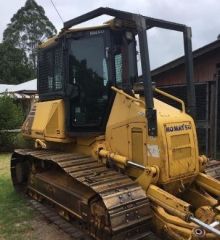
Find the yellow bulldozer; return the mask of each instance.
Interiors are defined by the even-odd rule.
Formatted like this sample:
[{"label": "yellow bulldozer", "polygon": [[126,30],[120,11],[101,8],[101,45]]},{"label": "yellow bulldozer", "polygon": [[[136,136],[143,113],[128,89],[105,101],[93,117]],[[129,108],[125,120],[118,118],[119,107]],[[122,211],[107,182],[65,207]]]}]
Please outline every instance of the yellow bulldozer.
[{"label": "yellow bulldozer", "polygon": [[[99,240],[151,239],[152,234],[161,239],[187,240],[191,239],[220,240],[220,165],[218,161],[210,161],[203,155],[199,156],[196,130],[194,121],[195,115],[195,92],[193,82],[193,71],[191,37],[191,28],[184,25],[108,8],[99,8],[64,23],[64,27],[58,35],[41,44],[38,52],[38,85],[39,101],[33,107],[23,125],[22,132],[24,136],[35,141],[35,149],[19,149],[14,151],[11,161],[11,173],[14,186],[19,191],[23,191],[36,200],[49,203],[55,207],[66,219],[79,219],[86,232],[93,238]],[[166,29],[182,33],[184,43],[186,79],[188,101],[185,108],[185,102],[158,89],[152,84],[148,50],[147,31],[153,27]],[[102,15],[108,15],[114,18],[98,27],[75,28],[75,26]],[[138,76],[137,48],[139,47],[142,73],[142,82]],[[178,108],[160,100],[160,95],[178,103]]]}]

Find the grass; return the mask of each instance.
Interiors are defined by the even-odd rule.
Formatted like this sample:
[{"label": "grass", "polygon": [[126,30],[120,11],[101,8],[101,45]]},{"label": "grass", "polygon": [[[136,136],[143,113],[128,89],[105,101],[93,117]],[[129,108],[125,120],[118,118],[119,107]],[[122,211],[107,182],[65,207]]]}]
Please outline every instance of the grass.
[{"label": "grass", "polygon": [[28,206],[25,200],[14,191],[11,180],[10,173],[10,154],[0,154],[0,240],[20,240],[33,239],[31,232],[32,228],[30,222],[32,218],[34,213],[32,209]]}]

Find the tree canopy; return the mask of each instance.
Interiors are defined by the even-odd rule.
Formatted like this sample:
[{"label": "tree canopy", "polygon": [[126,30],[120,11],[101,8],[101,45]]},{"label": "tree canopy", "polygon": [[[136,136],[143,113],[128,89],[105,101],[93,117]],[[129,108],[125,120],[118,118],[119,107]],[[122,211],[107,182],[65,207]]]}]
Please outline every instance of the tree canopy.
[{"label": "tree canopy", "polygon": [[31,64],[29,63],[27,58],[25,52],[21,49],[16,48],[10,44],[5,42],[6,43],[0,43],[0,52],[1,56],[0,61],[0,84],[18,84],[23,82],[34,78],[35,77],[35,73]]},{"label": "tree canopy", "polygon": [[11,19],[11,21],[8,25],[3,34],[3,41],[6,42],[15,47],[21,49],[25,52],[27,56],[29,61],[33,64],[35,70],[37,66],[37,52],[36,48],[40,41],[45,38],[48,38],[57,33],[56,29],[47,17],[44,10],[41,6],[37,4],[35,0],[27,0],[24,7],[20,8],[14,15]]}]

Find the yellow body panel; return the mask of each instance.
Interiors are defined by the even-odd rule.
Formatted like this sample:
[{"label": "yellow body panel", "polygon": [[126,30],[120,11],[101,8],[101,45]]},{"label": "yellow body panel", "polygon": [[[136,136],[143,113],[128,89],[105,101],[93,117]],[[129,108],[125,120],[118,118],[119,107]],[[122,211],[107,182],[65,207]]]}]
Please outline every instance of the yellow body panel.
[{"label": "yellow body panel", "polygon": [[39,102],[34,105],[35,110],[33,122],[31,128],[31,132],[30,130],[28,135],[26,130],[28,119],[25,122],[22,129],[25,136],[30,137],[35,139],[39,139],[47,141],[56,142],[70,142],[71,140],[66,136],[65,129],[65,113],[64,104],[63,100],[52,100],[54,101]]},{"label": "yellow body panel", "polygon": [[[123,155],[135,162],[147,166],[151,166],[155,165],[159,167],[161,173],[159,179],[159,183],[165,183],[197,175],[199,171],[198,153],[198,149],[195,128],[192,118],[183,112],[168,105],[154,98],[155,107],[158,111],[158,137],[149,137],[147,134],[147,128],[144,108],[140,103],[127,99],[125,95],[117,94],[108,122],[106,132],[106,141],[110,151]],[[135,170],[129,172],[135,177]]]}]

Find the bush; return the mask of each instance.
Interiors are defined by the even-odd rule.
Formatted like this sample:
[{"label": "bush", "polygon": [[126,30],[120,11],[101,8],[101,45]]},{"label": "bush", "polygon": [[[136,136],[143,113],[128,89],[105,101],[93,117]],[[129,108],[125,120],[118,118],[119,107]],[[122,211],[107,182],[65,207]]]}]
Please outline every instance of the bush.
[{"label": "bush", "polygon": [[24,119],[24,117],[20,106],[16,105],[13,101],[13,99],[8,96],[3,96],[1,97],[0,98],[0,130],[4,130],[20,128],[21,125]]},{"label": "bush", "polygon": [[21,128],[22,122],[23,124],[24,117],[20,106],[15,104],[13,101],[13,99],[7,96],[1,96],[0,99],[0,149],[3,151],[7,151],[12,150],[15,146],[18,133],[2,132],[5,130],[10,130],[17,129]]}]

